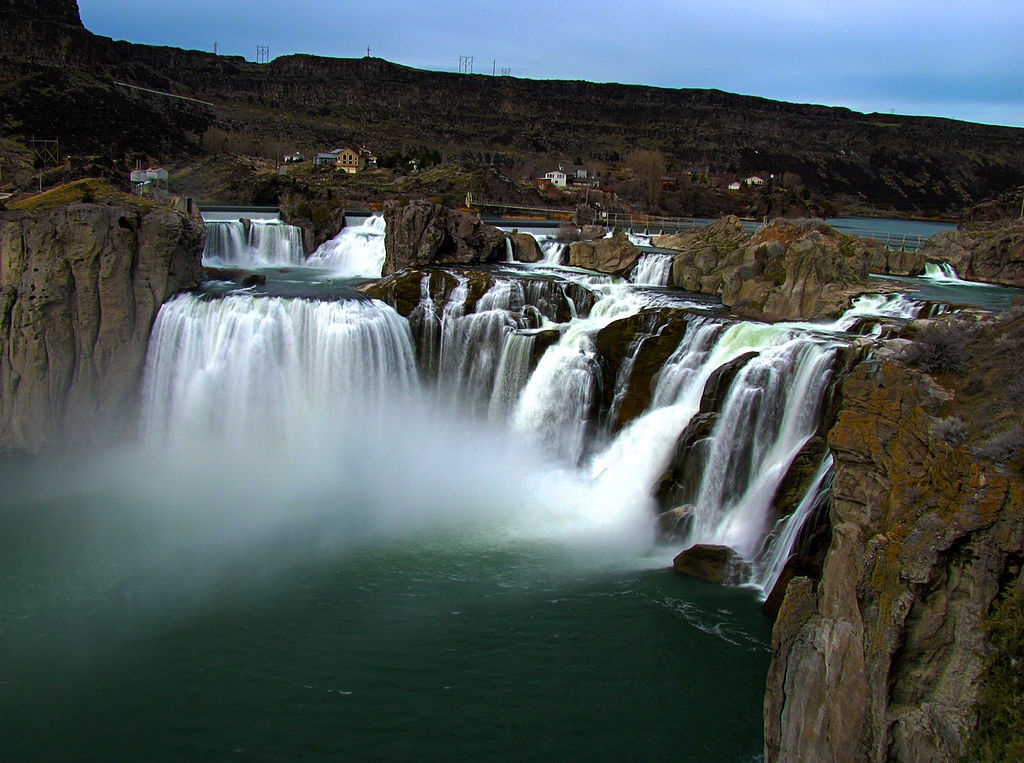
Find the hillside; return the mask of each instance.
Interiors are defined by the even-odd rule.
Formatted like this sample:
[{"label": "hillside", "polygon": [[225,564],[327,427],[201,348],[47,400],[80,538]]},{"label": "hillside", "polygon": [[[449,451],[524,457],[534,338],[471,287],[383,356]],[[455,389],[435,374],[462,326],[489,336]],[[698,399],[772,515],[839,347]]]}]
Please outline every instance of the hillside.
[{"label": "hillside", "polygon": [[[426,148],[452,160],[491,165],[516,181],[565,159],[613,170],[636,149],[663,152],[667,174],[674,177],[672,191],[654,203],[676,212],[739,211],[716,186],[747,175],[776,176],[775,184],[824,211],[874,210],[923,215],[957,215],[962,208],[1024,184],[1024,130],[942,119],[859,113],[840,108],[792,104],[710,90],[673,89],[568,81],[543,81],[415,70],[375,58],[333,59],[291,54],[263,65],[208,53],[118,42],[91,34],[80,25],[74,0],[0,0],[0,137],[8,140],[5,161],[23,169],[32,156],[23,147],[32,136],[60,138],[61,152],[111,162],[139,155],[149,161],[182,164],[211,152],[232,151],[278,157],[295,149],[307,155],[335,146],[364,144],[380,155]],[[179,95],[209,104],[124,87],[117,82]],[[638,204],[652,202],[636,192]]]}]

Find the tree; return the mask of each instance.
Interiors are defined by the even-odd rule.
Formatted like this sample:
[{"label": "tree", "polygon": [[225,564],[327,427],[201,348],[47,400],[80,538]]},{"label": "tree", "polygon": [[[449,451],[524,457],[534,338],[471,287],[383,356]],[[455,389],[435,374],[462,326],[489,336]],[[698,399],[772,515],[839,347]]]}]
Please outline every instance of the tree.
[{"label": "tree", "polygon": [[648,208],[654,208],[660,200],[662,185],[662,180],[665,170],[665,158],[663,153],[659,150],[636,149],[628,154],[626,158],[627,164],[643,182],[647,200]]}]

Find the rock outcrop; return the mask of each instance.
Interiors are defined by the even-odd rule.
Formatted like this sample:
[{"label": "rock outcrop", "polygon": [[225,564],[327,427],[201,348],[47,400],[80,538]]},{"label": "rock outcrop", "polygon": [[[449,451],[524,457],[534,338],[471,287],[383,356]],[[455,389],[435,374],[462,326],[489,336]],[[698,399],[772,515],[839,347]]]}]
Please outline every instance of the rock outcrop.
[{"label": "rock outcrop", "polygon": [[[832,539],[820,581],[796,576],[789,585],[773,634],[773,655],[765,702],[766,756],[767,761],[810,760],[859,761],[908,760],[959,761],[975,721],[978,687],[989,653],[983,622],[1006,582],[1015,578],[1024,541],[1024,489],[1019,471],[1024,458],[1024,434],[1020,429],[1024,387],[1019,381],[1019,359],[1024,348],[1024,319],[1018,312],[978,333],[967,343],[949,342],[954,351],[964,353],[961,375],[910,365],[904,343],[894,341],[854,367],[845,382],[842,408],[828,439],[837,463],[831,510]],[[950,324],[949,331],[964,331],[962,324]]]},{"label": "rock outcrop", "polygon": [[652,244],[657,247],[680,251],[673,261],[669,285],[691,291],[718,295],[720,291],[723,277],[719,270],[729,257],[741,249],[751,239],[739,218],[728,215],[706,226],[695,228],[675,234],[652,237]]},{"label": "rock outcrop", "polygon": [[749,578],[750,568],[734,550],[725,546],[701,544],[690,547],[676,556],[673,561],[673,569],[678,573],[715,583],[726,584],[738,584]]},{"label": "rock outcrop", "polygon": [[469,213],[449,209],[439,204],[423,201],[402,202],[390,201],[385,204],[384,215],[386,223],[385,246],[386,253],[382,274],[386,276],[404,268],[443,264],[483,264],[503,261],[506,257],[506,238],[504,233],[495,227],[481,223],[478,217]]},{"label": "rock outcrop", "polygon": [[0,13],[9,13],[24,17],[39,19],[51,23],[82,27],[78,6],[76,0],[0,0]]},{"label": "rock outcrop", "polygon": [[531,234],[515,232],[509,235],[512,245],[514,259],[519,262],[526,263],[535,263],[544,259],[544,255],[536,239]]},{"label": "rock outcrop", "polygon": [[622,277],[635,267],[641,252],[628,238],[622,230],[616,229],[610,237],[605,237],[594,240],[577,241],[570,244],[567,264],[572,267],[583,268]]},{"label": "rock outcrop", "polygon": [[200,222],[173,210],[124,197],[104,203],[71,202],[25,211],[7,211],[0,216],[0,451],[36,451],[101,440],[121,434],[134,420],[138,387],[151,328],[161,304],[177,291],[197,285],[203,278],[201,260],[204,233]]},{"label": "rock outcrop", "polygon": [[1020,288],[1024,288],[1024,222],[1013,220],[1007,222],[987,224],[981,223],[948,231],[942,231],[930,237],[920,252],[921,258],[950,264],[961,278]]},{"label": "rock outcrop", "polygon": [[820,319],[836,317],[848,308],[853,298],[865,292],[879,290],[879,285],[867,283],[871,260],[886,259],[879,249],[854,236],[843,234],[819,220],[776,220],[749,237],[736,217],[725,217],[706,227],[668,236],[654,237],[655,246],[681,250],[673,262],[671,284],[681,288],[719,296],[724,304],[739,314],[760,319]]}]

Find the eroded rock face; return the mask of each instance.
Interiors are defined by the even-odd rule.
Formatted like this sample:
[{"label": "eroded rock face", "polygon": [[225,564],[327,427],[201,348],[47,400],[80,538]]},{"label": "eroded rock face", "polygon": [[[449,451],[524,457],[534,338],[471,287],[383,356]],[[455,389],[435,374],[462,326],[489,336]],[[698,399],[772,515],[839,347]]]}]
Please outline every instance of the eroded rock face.
[{"label": "eroded rock face", "polygon": [[930,237],[920,252],[923,259],[939,261],[950,264],[961,278],[995,284],[1024,288],[1024,224],[1019,221],[1011,221],[1003,223],[977,224],[965,229],[942,231]]},{"label": "eroded rock face", "polygon": [[869,290],[868,282],[870,254],[867,244],[853,236],[839,233],[823,223],[777,220],[757,232],[746,246],[727,262],[728,271],[724,275],[721,297],[724,304],[743,314],[794,319],[816,319],[836,317],[848,308],[853,297]]},{"label": "eroded rock face", "polygon": [[569,247],[568,266],[587,269],[622,277],[635,267],[640,255],[640,250],[631,242],[623,231],[616,229],[611,236],[594,240],[572,242]]},{"label": "eroded rock face", "polygon": [[[811,760],[860,761],[906,760],[959,760],[974,720],[977,685],[987,650],[982,622],[1024,540],[1024,499],[1019,472],[1020,454],[1004,465],[982,455],[992,426],[973,420],[988,415],[983,408],[992,392],[973,393],[965,380],[930,375],[904,362],[898,342],[856,365],[844,383],[842,408],[827,440],[837,462],[831,510],[832,540],[819,583],[803,576],[791,580],[773,633],[773,655],[765,701],[766,760]],[[940,422],[953,413],[966,421],[964,436],[951,442],[938,435]],[[976,351],[968,370],[984,375],[992,354]]]},{"label": "eroded rock face", "polygon": [[40,19],[48,22],[82,27],[78,6],[76,0],[0,0],[0,13],[11,13],[21,16]]},{"label": "eroded rock face", "polygon": [[716,295],[720,293],[722,276],[718,271],[728,258],[743,247],[750,240],[750,235],[746,232],[740,219],[731,215],[717,220],[709,225],[670,235],[656,236],[652,239],[653,246],[681,251],[673,261],[670,285],[692,291]]},{"label": "eroded rock face", "polygon": [[506,257],[506,238],[504,233],[495,227],[481,223],[477,217],[471,214],[449,209],[441,205],[424,201],[400,202],[390,201],[385,204],[384,215],[386,223],[385,246],[386,254],[382,274],[386,276],[404,268],[443,264],[483,264],[503,261]]},{"label": "eroded rock face", "polygon": [[706,227],[668,236],[655,237],[651,242],[656,246],[681,250],[673,262],[671,284],[688,290],[720,296],[724,305],[741,315],[763,319],[821,319],[839,316],[857,295],[880,288],[868,283],[869,267],[873,261],[881,259],[884,272],[899,272],[899,268],[914,268],[914,264],[894,261],[891,270],[883,250],[853,236],[842,234],[821,221],[805,220],[775,220],[752,236],[746,233],[739,218],[725,217]]},{"label": "eroded rock face", "polygon": [[151,327],[162,302],[178,291],[197,285],[202,279],[203,228],[199,221],[169,209],[126,200],[121,204],[69,203],[47,211],[3,213],[0,217],[0,287],[3,311],[0,321],[0,451],[34,451],[100,440],[123,433],[135,416],[138,389]]}]

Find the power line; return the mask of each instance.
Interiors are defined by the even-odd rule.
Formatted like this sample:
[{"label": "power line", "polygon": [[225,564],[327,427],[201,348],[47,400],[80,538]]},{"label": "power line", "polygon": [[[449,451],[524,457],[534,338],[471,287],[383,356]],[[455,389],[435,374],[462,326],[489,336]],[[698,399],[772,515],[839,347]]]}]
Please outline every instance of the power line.
[{"label": "power line", "polygon": [[270,45],[262,45],[256,44],[257,56],[257,63],[268,63],[270,59]]}]

